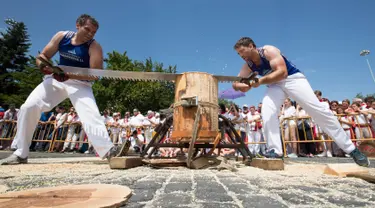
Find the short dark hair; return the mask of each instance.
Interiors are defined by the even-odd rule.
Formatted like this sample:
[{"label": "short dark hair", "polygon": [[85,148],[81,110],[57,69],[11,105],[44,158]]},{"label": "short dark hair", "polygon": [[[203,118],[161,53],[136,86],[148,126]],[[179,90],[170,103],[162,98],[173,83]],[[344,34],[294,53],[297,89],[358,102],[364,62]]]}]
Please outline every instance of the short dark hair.
[{"label": "short dark hair", "polygon": [[98,30],[99,28],[99,24],[97,20],[93,17],[87,14],[83,14],[81,15],[77,18],[76,23],[80,25],[81,26],[85,25],[88,19],[89,20],[90,20],[91,23],[96,27],[97,27]]},{"label": "short dark hair", "polygon": [[364,101],[364,102],[368,103],[366,102],[370,102],[374,101],[374,97],[370,96],[369,96],[365,98]]},{"label": "short dark hair", "polygon": [[234,46],[234,49],[237,49],[242,46],[247,47],[251,44],[252,46],[256,48],[256,45],[253,40],[249,37],[241,37],[236,43]]},{"label": "short dark hair", "polygon": [[63,106],[57,106],[56,108],[61,110],[65,110],[65,107]]},{"label": "short dark hair", "polygon": [[322,96],[322,92],[318,90],[315,90],[314,93],[315,95]]}]

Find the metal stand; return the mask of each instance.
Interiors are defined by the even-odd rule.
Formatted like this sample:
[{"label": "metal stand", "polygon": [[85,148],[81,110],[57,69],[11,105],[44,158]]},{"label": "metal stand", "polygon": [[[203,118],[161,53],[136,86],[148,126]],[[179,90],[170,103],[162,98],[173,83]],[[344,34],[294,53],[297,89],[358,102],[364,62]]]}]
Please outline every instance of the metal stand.
[{"label": "metal stand", "polygon": [[[235,129],[231,121],[219,114],[219,127],[221,136],[220,140],[217,144],[209,143],[196,143],[198,132],[198,128],[200,113],[200,109],[198,105],[197,111],[197,115],[195,120],[193,133],[191,141],[186,143],[160,143],[173,124],[173,114],[167,115],[166,119],[163,123],[158,125],[155,130],[156,134],[155,134],[150,142],[141,153],[141,157],[145,157],[149,149],[153,147],[152,151],[148,155],[149,159],[157,149],[161,147],[188,148],[188,153],[186,161],[187,167],[191,168],[192,163],[196,157],[196,154],[201,147],[204,150],[211,147],[211,151],[208,153],[212,153],[215,148],[221,149],[222,148],[232,148],[237,150],[243,156],[243,160],[247,160],[247,162],[251,162],[254,157],[249,150],[247,146],[242,139]],[[225,138],[225,134],[228,134],[231,144],[226,144],[221,141]],[[207,151],[203,151],[203,156],[211,156],[205,152]]]}]

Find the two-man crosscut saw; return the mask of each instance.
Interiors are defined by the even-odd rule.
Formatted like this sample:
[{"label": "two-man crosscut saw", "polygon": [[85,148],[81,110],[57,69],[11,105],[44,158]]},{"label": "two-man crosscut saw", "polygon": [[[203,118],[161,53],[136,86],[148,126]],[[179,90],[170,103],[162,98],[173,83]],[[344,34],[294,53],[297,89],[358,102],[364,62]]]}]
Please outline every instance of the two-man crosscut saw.
[{"label": "two-man crosscut saw", "polygon": [[[168,73],[158,72],[147,72],[125,71],[121,71],[105,69],[97,69],[76,67],[66,66],[55,66],[48,61],[38,55],[37,59],[41,61],[45,65],[51,68],[53,73],[61,75],[74,76],[75,75],[80,77],[79,79],[85,80],[90,79],[100,79],[98,78],[106,79],[119,80],[142,81],[176,81],[177,77],[183,74]],[[211,75],[215,78],[220,82],[238,82],[245,83],[249,85],[253,82],[257,82],[259,78],[256,78],[257,74],[253,72],[247,77],[226,76],[218,75]]]}]

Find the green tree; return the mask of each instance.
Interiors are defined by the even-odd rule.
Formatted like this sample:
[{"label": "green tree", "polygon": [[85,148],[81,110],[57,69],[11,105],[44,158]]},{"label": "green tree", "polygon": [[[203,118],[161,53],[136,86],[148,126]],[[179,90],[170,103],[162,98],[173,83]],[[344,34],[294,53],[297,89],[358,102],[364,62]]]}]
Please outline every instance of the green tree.
[{"label": "green tree", "polygon": [[357,93],[355,97],[358,98],[362,99],[363,100],[367,97],[374,97],[375,99],[375,93],[371,94],[368,94],[364,96],[362,93]]},{"label": "green tree", "polygon": [[39,68],[36,67],[36,63],[35,58],[36,57],[30,56],[29,61],[27,65],[24,70],[12,72],[12,76],[13,80],[17,83],[17,93],[15,94],[10,94],[8,100],[15,104],[19,107],[27,98],[32,91],[41,83],[43,78],[43,74],[40,72]]},{"label": "green tree", "polygon": [[218,102],[219,104],[223,104],[227,107],[229,108],[232,104],[236,104],[235,105],[237,104],[231,100],[224,99],[220,99],[219,97]]},{"label": "green tree", "polygon": [[0,84],[1,88],[0,93],[0,103],[7,104],[14,103],[19,105],[22,101],[24,95],[20,94],[21,87],[20,86],[20,80],[16,79],[15,75],[19,73],[23,73],[25,69],[28,74],[27,69],[30,59],[26,54],[28,52],[31,45],[29,42],[29,36],[27,32],[27,26],[22,22],[18,22],[12,19],[6,19],[5,22],[7,25],[6,31],[0,32]]},{"label": "green tree", "polygon": [[[157,110],[167,108],[174,102],[174,84],[165,82],[153,82],[134,80],[135,81],[127,80],[116,80],[102,79],[94,83],[93,87],[94,93],[99,109],[103,110],[105,109],[109,109],[120,112],[131,111],[135,108],[139,109],[143,114],[148,110]],[[114,51],[108,54],[108,56],[105,60],[108,69],[114,70],[147,72],[176,73],[176,66],[168,66],[168,68],[164,68],[163,64],[155,62],[150,58],[148,58],[144,61],[132,60],[128,57],[126,52],[122,53]]]}]

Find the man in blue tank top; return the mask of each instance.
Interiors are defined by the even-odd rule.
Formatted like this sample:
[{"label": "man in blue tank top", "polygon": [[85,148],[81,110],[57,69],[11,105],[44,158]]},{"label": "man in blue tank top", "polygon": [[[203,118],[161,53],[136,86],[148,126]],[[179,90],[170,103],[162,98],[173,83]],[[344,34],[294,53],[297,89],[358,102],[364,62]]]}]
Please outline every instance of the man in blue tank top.
[{"label": "man in blue tank top", "polygon": [[270,45],[266,45],[258,49],[253,40],[248,37],[243,37],[237,41],[234,47],[237,52],[246,62],[243,66],[238,76],[244,77],[248,76],[251,72],[257,72],[261,76],[258,82],[249,85],[242,83],[233,83],[233,88],[238,91],[246,92],[261,85],[267,85],[267,90],[264,98],[262,102],[262,108],[261,112],[263,121],[264,132],[269,152],[266,156],[273,158],[281,158],[283,155],[278,115],[284,100],[289,97],[296,101],[314,120],[337,144],[341,149],[351,156],[358,165],[368,167],[370,163],[367,157],[356,148],[352,141],[342,128],[339,122],[332,112],[328,109],[319,101],[306,78],[295,65],[290,62],[276,47]]},{"label": "man in blue tank top", "polygon": [[[0,161],[0,164],[11,164],[26,163],[29,155],[29,147],[31,143],[33,134],[40,116],[41,112],[48,112],[65,99],[69,98],[76,110],[82,122],[83,128],[88,137],[88,139],[100,157],[109,159],[121,153],[123,147],[114,146],[110,141],[108,133],[100,114],[94,97],[90,80],[84,81],[70,79],[66,76],[60,76],[50,73],[51,69],[43,64],[38,60],[37,63],[42,72],[46,74],[42,83],[37,86],[29,96],[20,109],[17,127],[17,132],[14,140],[17,150],[10,156]],[[84,14],[79,17],[76,21],[76,32],[70,31],[61,31],[56,33],[45,47],[40,56],[49,61],[58,51],[60,56],[60,65],[89,68],[103,69],[103,54],[102,49],[99,43],[93,39],[99,27],[98,22],[91,16]]]}]

